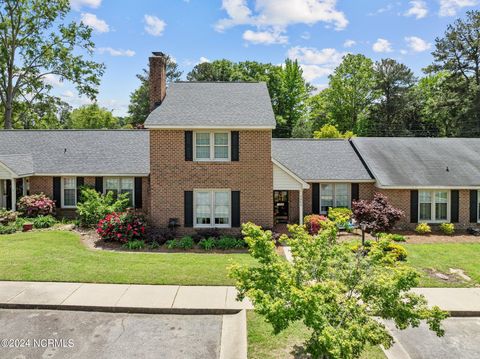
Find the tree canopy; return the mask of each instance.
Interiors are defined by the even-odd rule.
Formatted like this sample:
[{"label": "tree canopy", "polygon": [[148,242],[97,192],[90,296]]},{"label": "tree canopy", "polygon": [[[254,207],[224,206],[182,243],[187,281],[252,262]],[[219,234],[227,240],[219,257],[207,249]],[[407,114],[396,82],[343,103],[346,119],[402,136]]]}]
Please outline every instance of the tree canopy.
[{"label": "tree canopy", "polygon": [[112,129],[119,128],[120,124],[117,118],[113,116],[112,112],[104,108],[99,107],[98,104],[89,104],[73,110],[70,115],[68,119],[65,127],[72,129]]}]

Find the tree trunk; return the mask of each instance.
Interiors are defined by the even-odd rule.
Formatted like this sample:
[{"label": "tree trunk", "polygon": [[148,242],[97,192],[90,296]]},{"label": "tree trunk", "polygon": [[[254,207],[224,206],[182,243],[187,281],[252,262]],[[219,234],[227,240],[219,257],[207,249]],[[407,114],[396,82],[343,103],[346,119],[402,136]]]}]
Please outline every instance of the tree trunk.
[{"label": "tree trunk", "polygon": [[4,128],[7,129],[12,129],[12,106],[11,104],[7,104],[4,115]]}]

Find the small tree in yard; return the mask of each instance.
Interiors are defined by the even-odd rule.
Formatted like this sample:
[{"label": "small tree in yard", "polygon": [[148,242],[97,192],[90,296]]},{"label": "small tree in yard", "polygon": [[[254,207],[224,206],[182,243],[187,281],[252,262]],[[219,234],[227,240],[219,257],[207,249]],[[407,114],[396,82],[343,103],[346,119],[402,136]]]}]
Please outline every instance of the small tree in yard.
[{"label": "small tree in yard", "polygon": [[385,195],[375,192],[373,200],[364,200],[354,201],[352,207],[353,217],[358,224],[364,224],[366,232],[374,234],[381,232],[387,232],[391,230],[397,221],[401,219],[404,215],[404,212],[392,206]]},{"label": "small tree in yard", "polygon": [[311,331],[311,336],[304,344],[305,351],[313,358],[330,359],[337,358],[341,359],[358,358],[367,346],[383,345],[388,348],[392,345],[393,339],[382,322],[375,318],[393,320],[398,328],[417,327],[423,319],[438,336],[444,335],[440,323],[447,315],[437,307],[429,309],[425,297],[410,292],[411,288],[418,284],[418,273],[395,258],[391,252],[384,250],[389,241],[382,241],[381,245],[371,247],[368,252],[361,248],[354,251],[346,244],[336,243],[337,228],[330,226],[316,236],[309,235],[303,226],[289,226],[291,238],[286,238],[292,250],[293,262],[286,261],[276,253],[271,231],[263,231],[259,226],[249,223],[243,226],[243,232],[251,254],[259,262],[252,267],[235,265],[230,269],[230,276],[235,279],[240,299],[247,297],[251,299],[257,312],[265,317],[266,321],[272,325],[275,335],[284,330],[293,322],[302,321]]}]

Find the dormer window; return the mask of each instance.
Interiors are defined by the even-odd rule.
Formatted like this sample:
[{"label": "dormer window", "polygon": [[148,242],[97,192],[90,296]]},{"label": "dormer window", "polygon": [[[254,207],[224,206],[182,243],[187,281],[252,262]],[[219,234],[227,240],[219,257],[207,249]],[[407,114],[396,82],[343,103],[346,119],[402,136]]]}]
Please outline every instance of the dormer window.
[{"label": "dormer window", "polygon": [[194,138],[195,148],[194,153],[195,157],[194,158],[195,161],[230,161],[230,132],[218,132],[194,132]]}]

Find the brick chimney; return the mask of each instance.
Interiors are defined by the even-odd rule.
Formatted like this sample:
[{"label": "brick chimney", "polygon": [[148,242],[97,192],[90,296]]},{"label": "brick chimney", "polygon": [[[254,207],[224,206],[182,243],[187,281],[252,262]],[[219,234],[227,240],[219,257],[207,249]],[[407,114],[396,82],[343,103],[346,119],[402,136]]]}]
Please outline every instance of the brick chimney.
[{"label": "brick chimney", "polygon": [[149,80],[150,86],[149,97],[150,111],[152,111],[160,105],[164,99],[166,94],[166,55],[161,52],[152,52],[153,56],[149,57]]}]

